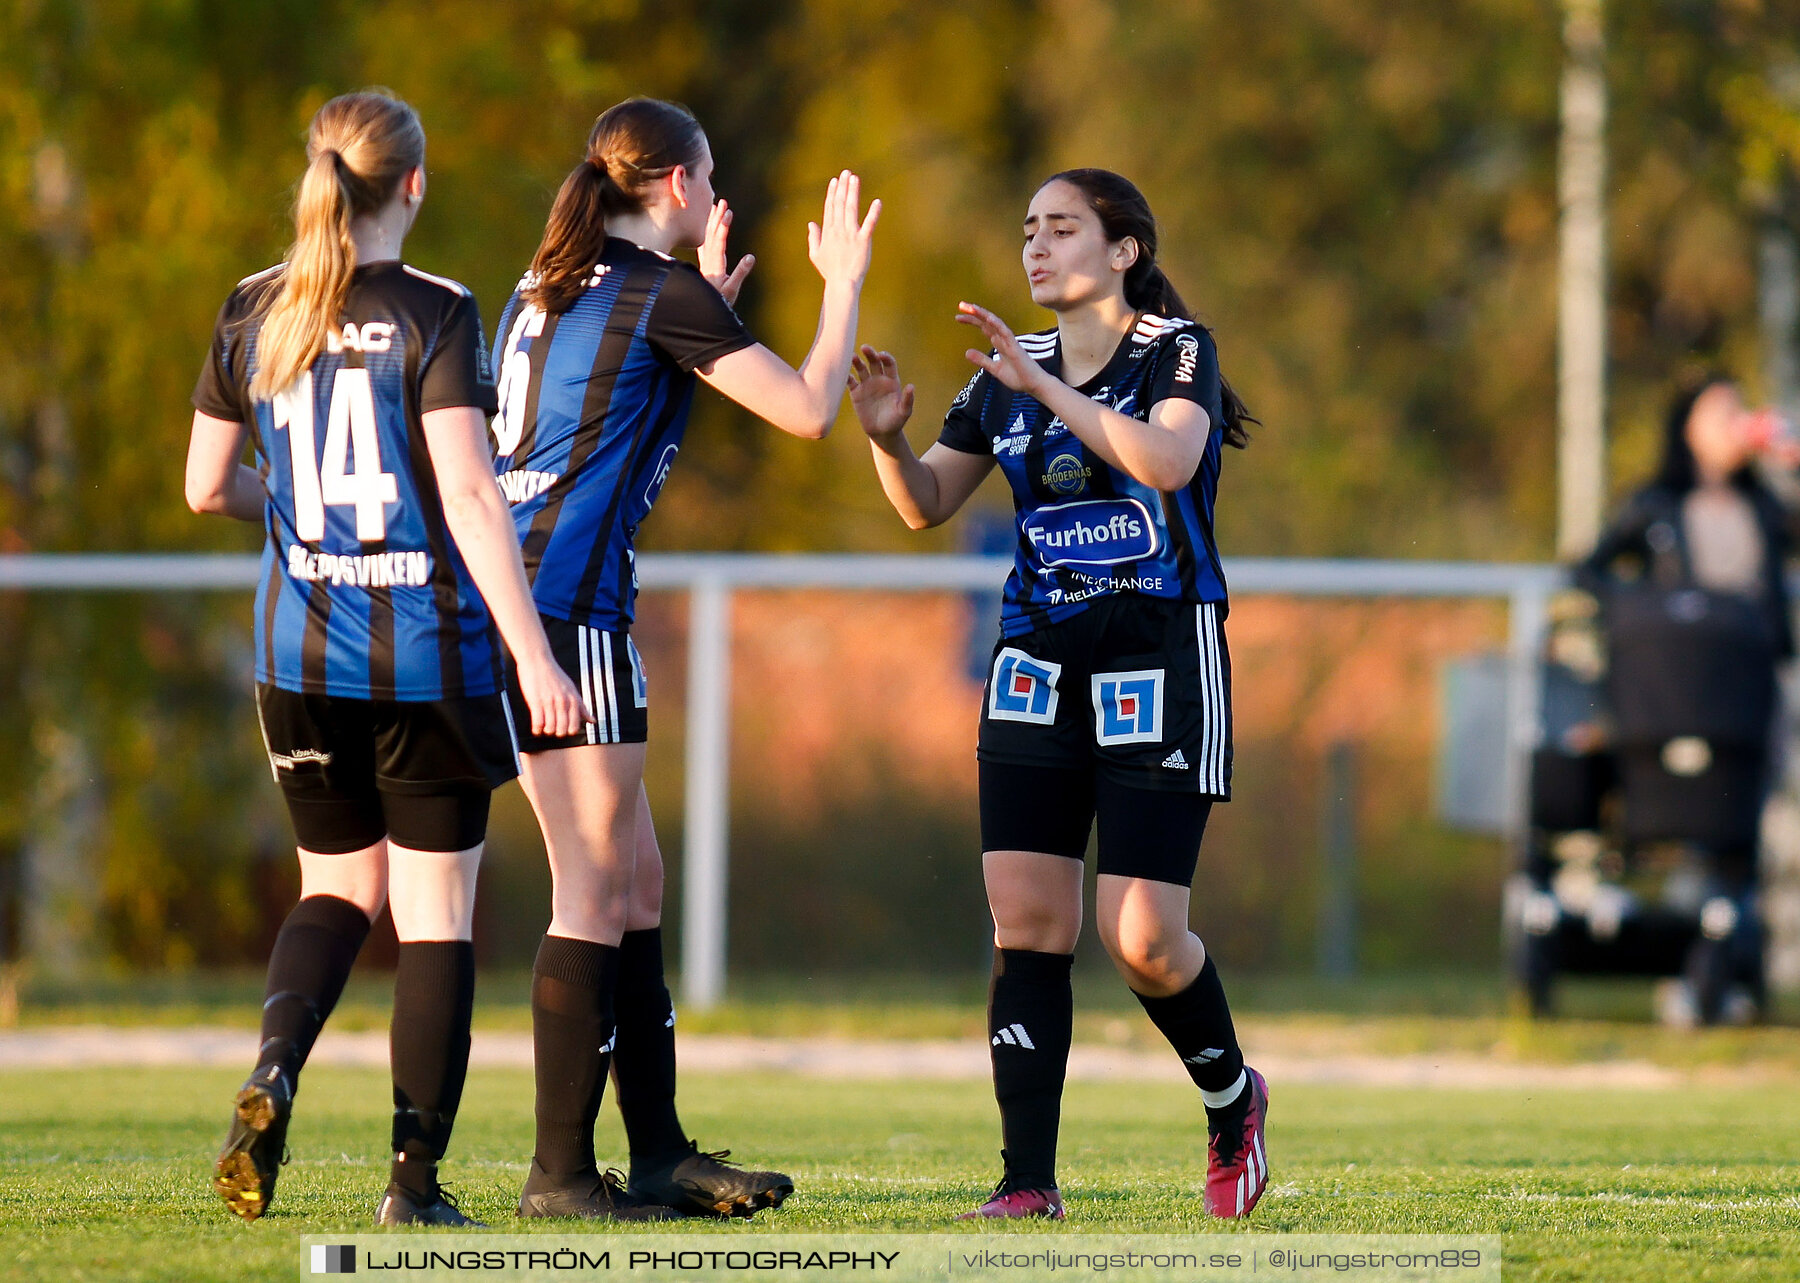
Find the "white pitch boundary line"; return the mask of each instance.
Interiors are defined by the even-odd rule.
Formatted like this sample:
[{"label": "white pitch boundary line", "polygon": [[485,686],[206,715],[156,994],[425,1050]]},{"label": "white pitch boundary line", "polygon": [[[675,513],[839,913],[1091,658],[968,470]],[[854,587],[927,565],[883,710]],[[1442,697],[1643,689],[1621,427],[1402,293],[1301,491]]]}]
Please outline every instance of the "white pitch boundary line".
[{"label": "white pitch boundary line", "polygon": [[[1752,1068],[1736,1073],[1708,1070],[1696,1076],[1642,1061],[1554,1064],[1511,1063],[1461,1055],[1252,1056],[1255,1065],[1274,1083],[1430,1089],[1521,1091],[1556,1088],[1642,1090],[1673,1089],[1701,1079],[1711,1085],[1765,1083],[1784,1076]],[[992,1074],[988,1039],[896,1041],[683,1034],[679,1043],[682,1068],[694,1072],[766,1072],[855,1081],[900,1080],[981,1081]],[[165,1028],[76,1026],[0,1031],[0,1069],[26,1069],[198,1065],[244,1068],[253,1062],[257,1040],[254,1031],[213,1027]],[[1188,1078],[1173,1053],[1077,1044],[1069,1058],[1071,1081],[1137,1081],[1185,1083]],[[381,1067],[388,1063],[387,1031],[344,1032],[327,1029],[313,1053],[312,1064]],[[530,1033],[476,1031],[470,1063],[480,1067],[530,1067]]]}]

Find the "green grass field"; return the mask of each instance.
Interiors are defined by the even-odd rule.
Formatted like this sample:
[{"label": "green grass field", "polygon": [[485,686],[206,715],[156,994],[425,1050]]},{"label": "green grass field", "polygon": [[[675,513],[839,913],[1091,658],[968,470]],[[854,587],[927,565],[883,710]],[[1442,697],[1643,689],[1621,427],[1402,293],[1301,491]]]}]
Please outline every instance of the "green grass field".
[{"label": "green grass field", "polygon": [[[1062,1175],[1072,1214],[1066,1226],[1022,1225],[1019,1232],[1466,1232],[1504,1235],[1507,1279],[1700,1280],[1800,1278],[1800,1094],[1790,1086],[1667,1091],[1418,1092],[1294,1086],[1274,1083],[1269,1147],[1275,1182],[1247,1228],[1207,1223],[1196,1196],[1203,1159],[1200,1112],[1192,1093],[1166,1085],[1076,1083],[1067,1092]],[[0,1072],[0,1278],[65,1280],[295,1278],[300,1235],[365,1229],[384,1178],[386,1075],[318,1066],[308,1072],[290,1141],[294,1156],[271,1214],[251,1226],[229,1218],[206,1184],[238,1073],[218,1070]],[[785,1209],[744,1224],[687,1223],[672,1232],[739,1236],[767,1231],[936,1231],[985,1192],[996,1173],[997,1125],[982,1082],[854,1084],[790,1077],[690,1077],[683,1080],[683,1116],[700,1141],[794,1173],[800,1189]],[[509,1232],[520,1232],[511,1212],[530,1146],[531,1078],[521,1069],[473,1073],[447,1174],[472,1213]],[[622,1158],[621,1135],[609,1106],[601,1152]]]}]

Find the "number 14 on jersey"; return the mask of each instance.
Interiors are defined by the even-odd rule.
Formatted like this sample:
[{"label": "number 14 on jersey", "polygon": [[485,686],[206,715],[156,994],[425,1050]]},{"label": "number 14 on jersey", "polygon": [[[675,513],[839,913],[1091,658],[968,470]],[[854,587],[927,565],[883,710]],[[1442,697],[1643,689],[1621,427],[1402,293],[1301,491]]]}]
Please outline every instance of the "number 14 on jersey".
[{"label": "number 14 on jersey", "polygon": [[304,542],[317,542],[325,536],[325,506],[347,506],[355,509],[357,539],[378,542],[386,537],[386,505],[399,502],[396,475],[382,471],[378,425],[368,369],[343,368],[334,375],[322,458],[316,444],[313,374],[305,371],[290,388],[273,398],[275,428],[288,430],[292,468],[296,536]]}]

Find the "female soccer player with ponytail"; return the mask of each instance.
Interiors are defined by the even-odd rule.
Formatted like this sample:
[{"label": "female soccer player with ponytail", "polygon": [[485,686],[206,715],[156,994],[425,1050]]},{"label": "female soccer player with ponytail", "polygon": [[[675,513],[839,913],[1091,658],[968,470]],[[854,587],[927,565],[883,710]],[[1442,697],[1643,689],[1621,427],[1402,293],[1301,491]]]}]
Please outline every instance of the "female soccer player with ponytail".
[{"label": "female soccer player with ponytail", "polygon": [[1232,754],[1225,586],[1211,530],[1223,445],[1245,446],[1248,411],[1220,376],[1213,342],[1156,264],[1157,228],[1144,196],[1120,175],[1081,168],[1054,175],[1034,195],[1024,225],[1024,264],[1033,301],[1057,314],[1056,329],[1016,337],[992,312],[964,302],[957,319],[983,331],[993,351],[967,353],[979,370],[952,405],[937,444],[917,457],[902,434],[915,399],[889,354],[864,347],[854,366],[852,397],[887,497],[914,530],[951,518],[997,463],[1014,493],[1019,539],[979,729],[979,786],[984,872],[997,943],[990,1001],[990,1044],[1004,1139],[1004,1175],[991,1197],[967,1217],[1064,1217],[1054,1160],[1072,1021],[1070,966],[1082,919],[1082,864],[1091,826],[1098,825],[1097,927],[1116,968],[1187,1067],[1204,1100],[1210,1133],[1204,1207],[1219,1218],[1248,1215],[1268,1183],[1263,1137],[1267,1085],[1243,1060],[1215,964],[1189,927],[1190,890],[1210,806],[1229,797]]},{"label": "female soccer player with ponytail", "polygon": [[[523,782],[543,829],[553,875],[553,914],[535,964],[532,995],[537,1083],[535,1155],[520,1201],[521,1216],[629,1217],[750,1215],[787,1197],[793,1182],[778,1172],[742,1171],[689,1140],[675,1111],[674,1013],[664,980],[660,928],[663,871],[643,785],[648,694],[640,658],[629,634],[635,602],[634,539],[680,448],[697,377],[783,431],[814,440],[827,435],[845,389],[879,201],[859,220],[859,180],[847,171],[830,182],[820,223],[809,225],[809,253],[825,284],[817,336],[798,372],[751,337],[730,306],[753,260],[725,269],[730,212],[711,190],[713,160],[705,134],[687,110],[638,97],[602,113],[558,195],[530,270],[503,312],[497,333],[501,407],[492,431],[501,486],[509,498],[538,610],[564,670],[578,679],[596,721],[578,733],[535,733],[524,740]],[[630,1148],[629,1185],[598,1171],[592,1136],[610,1063]],[[699,248],[701,270],[669,256],[677,248]]]},{"label": "female soccer player with ponytail", "polygon": [[[496,623],[511,653],[532,732],[567,735],[585,724],[581,697],[554,661],[531,601],[512,528],[485,449],[485,424],[496,403],[475,302],[466,287],[402,263],[399,252],[425,194],[424,133],[411,107],[380,92],[335,97],[313,117],[296,207],[296,238],[286,262],[242,281],[224,305],[197,389],[185,489],[193,511],[263,522],[267,533],[255,618],[257,705],[273,772],[284,793],[297,835],[303,895],[280,929],[271,957],[258,1065],[237,1095],[230,1135],[215,1164],[214,1188],[247,1221],[267,1211],[281,1166],[298,1075],[384,902],[390,906],[400,942],[392,1023],[393,1165],[376,1223],[470,1225],[436,1179],[466,1075],[473,982],[471,916],[492,788],[517,774]],[[256,469],[239,464],[246,437],[255,445]]]}]

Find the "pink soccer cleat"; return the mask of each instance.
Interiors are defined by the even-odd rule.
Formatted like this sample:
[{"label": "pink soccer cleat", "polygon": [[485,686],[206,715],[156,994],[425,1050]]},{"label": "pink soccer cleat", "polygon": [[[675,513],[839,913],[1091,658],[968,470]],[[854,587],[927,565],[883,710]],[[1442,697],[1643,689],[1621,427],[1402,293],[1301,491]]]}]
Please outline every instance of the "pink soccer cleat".
[{"label": "pink soccer cleat", "polygon": [[977,1208],[958,1216],[956,1220],[1024,1218],[1038,1217],[1060,1221],[1065,1219],[1066,1211],[1060,1192],[1054,1188],[1008,1190],[1003,1180],[987,1201]]},{"label": "pink soccer cleat", "polygon": [[1267,1186],[1269,1176],[1264,1140],[1268,1095],[1266,1082],[1256,1070],[1246,1067],[1250,1099],[1240,1119],[1228,1126],[1210,1131],[1205,1199],[1206,1212],[1214,1217],[1232,1219],[1246,1217],[1254,1208]]}]

